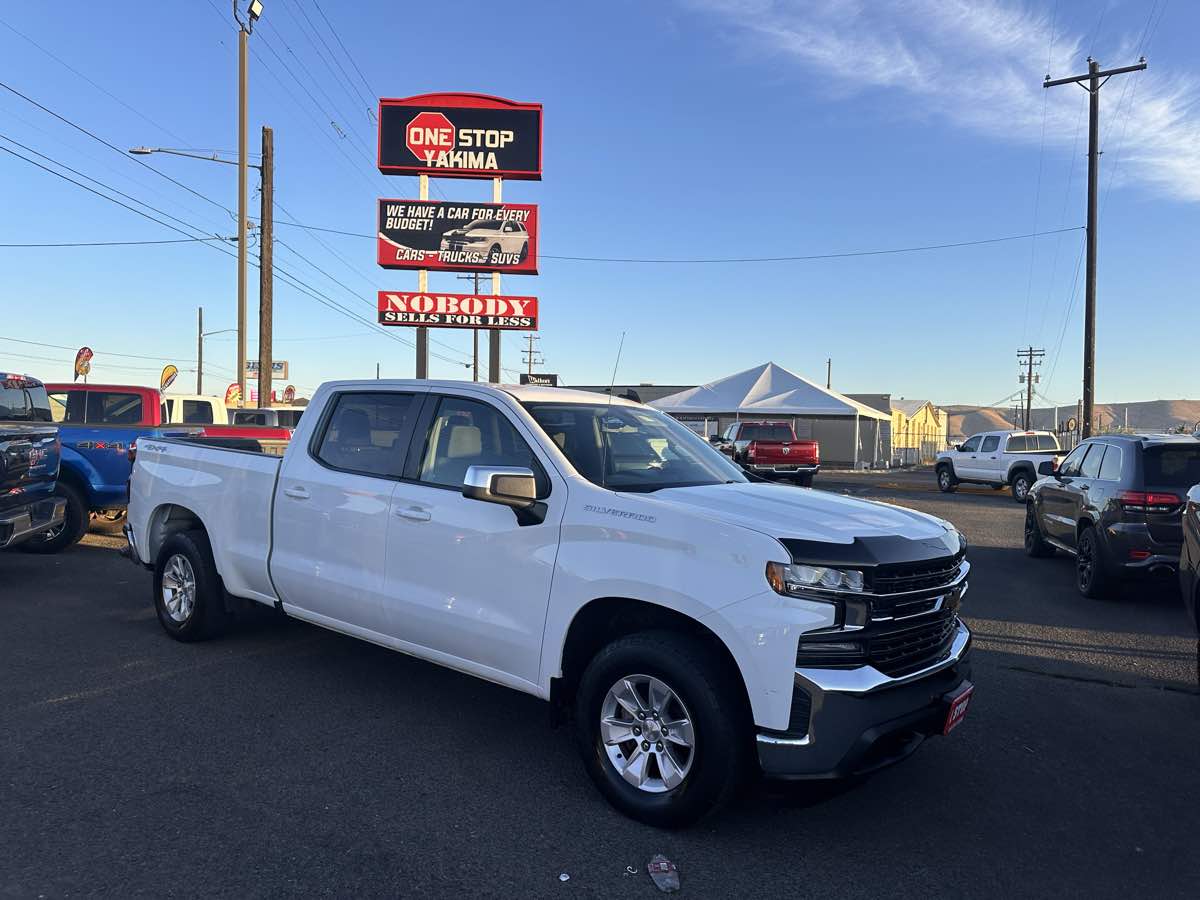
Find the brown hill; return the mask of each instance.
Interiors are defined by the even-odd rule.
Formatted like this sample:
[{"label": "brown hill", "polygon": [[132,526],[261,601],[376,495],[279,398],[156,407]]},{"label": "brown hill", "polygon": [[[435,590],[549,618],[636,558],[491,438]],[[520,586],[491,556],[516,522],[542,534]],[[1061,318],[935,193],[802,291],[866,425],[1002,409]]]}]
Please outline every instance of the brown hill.
[{"label": "brown hill", "polygon": [[[1097,431],[1124,430],[1127,426],[1131,431],[1152,432],[1174,431],[1182,427],[1191,430],[1200,427],[1200,400],[1157,400],[1128,403],[1095,404]],[[995,408],[960,405],[944,406],[949,415],[949,438],[953,443],[981,431],[1015,428],[1012,408]],[[1033,428],[1039,430],[1055,430],[1056,410],[1052,408],[1034,408],[1032,419]],[[1061,424],[1078,415],[1076,406],[1057,408],[1057,422]]]}]

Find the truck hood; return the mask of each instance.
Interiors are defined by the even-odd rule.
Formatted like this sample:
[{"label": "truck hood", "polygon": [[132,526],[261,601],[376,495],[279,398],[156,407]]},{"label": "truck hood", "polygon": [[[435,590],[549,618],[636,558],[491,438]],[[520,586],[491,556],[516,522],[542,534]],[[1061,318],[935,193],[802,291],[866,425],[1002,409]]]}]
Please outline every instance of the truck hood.
[{"label": "truck hood", "polygon": [[736,483],[663,489],[646,496],[676,507],[702,511],[711,517],[767,534],[778,539],[792,539],[851,545],[856,539],[889,536],[917,541],[943,537],[952,526],[933,516],[891,505],[827,492],[774,484],[754,483]]}]

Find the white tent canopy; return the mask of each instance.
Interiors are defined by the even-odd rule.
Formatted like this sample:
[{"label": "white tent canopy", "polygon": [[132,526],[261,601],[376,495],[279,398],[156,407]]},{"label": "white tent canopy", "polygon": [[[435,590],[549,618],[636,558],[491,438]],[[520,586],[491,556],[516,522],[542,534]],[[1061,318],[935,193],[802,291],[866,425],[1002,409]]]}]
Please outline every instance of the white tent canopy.
[{"label": "white tent canopy", "polygon": [[673,415],[713,416],[717,415],[790,416],[833,416],[860,417],[890,422],[890,416],[836,392],[818,385],[772,362],[654,401],[649,405]]}]

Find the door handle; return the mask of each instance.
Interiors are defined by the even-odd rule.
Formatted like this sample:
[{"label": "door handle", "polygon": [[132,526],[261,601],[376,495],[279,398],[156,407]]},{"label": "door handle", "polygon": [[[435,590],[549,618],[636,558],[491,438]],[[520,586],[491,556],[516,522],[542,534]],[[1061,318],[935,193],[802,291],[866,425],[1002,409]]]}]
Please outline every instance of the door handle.
[{"label": "door handle", "polygon": [[310,498],[310,494],[307,488],[300,486],[294,486],[283,489],[283,493],[288,497],[299,500],[306,500]]},{"label": "door handle", "polygon": [[397,508],[393,511],[395,516],[408,519],[414,521],[430,521],[431,515],[427,510],[417,507],[408,507],[406,508]]}]

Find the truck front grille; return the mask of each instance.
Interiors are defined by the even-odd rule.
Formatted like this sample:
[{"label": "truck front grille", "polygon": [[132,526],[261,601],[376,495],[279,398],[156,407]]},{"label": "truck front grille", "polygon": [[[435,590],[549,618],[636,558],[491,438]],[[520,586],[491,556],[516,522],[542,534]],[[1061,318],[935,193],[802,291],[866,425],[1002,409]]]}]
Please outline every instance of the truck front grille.
[{"label": "truck front grille", "polygon": [[956,629],[957,617],[951,613],[923,623],[900,628],[882,630],[870,636],[868,641],[867,662],[888,677],[900,677],[934,664],[945,658],[949,653]]},{"label": "truck front grille", "polygon": [[961,552],[957,555],[915,563],[892,564],[880,566],[872,572],[870,590],[875,594],[884,595],[937,589],[953,582],[957,575],[966,553]]}]

